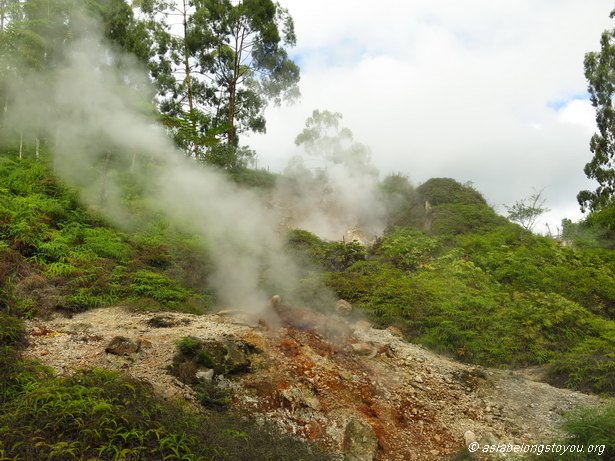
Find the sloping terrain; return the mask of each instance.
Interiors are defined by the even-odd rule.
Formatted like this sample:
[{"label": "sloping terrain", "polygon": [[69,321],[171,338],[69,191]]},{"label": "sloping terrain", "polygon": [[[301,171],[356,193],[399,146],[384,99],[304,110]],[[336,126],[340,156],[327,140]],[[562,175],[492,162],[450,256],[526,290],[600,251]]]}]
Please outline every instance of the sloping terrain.
[{"label": "sloping terrain", "polygon": [[[465,431],[472,430],[480,443],[529,443],[550,441],[557,433],[557,425],[563,413],[579,405],[599,405],[599,398],[533,381],[520,372],[474,367],[453,361],[401,340],[394,330],[377,330],[362,320],[349,324],[350,332],[344,337],[332,337],[317,323],[325,318],[316,316],[313,324],[273,326],[240,313],[197,316],[183,313],[164,313],[164,325],[153,320],[161,315],[130,311],[120,306],[93,310],[70,317],[57,316],[49,320],[29,320],[27,356],[40,359],[63,376],[83,367],[104,367],[120,371],[151,384],[158,393],[167,397],[194,400],[194,391],[169,373],[179,338],[190,336],[210,340],[229,339],[249,346],[250,370],[239,375],[214,377],[215,386],[231,389],[232,405],[257,418],[279,426],[288,432],[323,445],[352,459],[403,460],[441,460],[463,449]],[[141,344],[139,352],[117,355],[104,351],[111,340],[119,334]]]}]

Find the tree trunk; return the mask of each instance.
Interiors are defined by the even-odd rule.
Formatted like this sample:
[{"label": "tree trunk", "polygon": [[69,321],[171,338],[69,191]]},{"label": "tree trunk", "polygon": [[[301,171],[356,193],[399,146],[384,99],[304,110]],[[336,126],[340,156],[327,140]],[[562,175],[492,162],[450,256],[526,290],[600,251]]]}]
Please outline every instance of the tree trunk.
[{"label": "tree trunk", "polygon": [[23,130],[21,130],[20,133],[20,138],[19,153],[19,157],[20,161],[22,159],[23,149]]},{"label": "tree trunk", "polygon": [[1,8],[0,15],[0,32],[4,32],[5,22],[5,18],[6,14],[5,10],[6,6],[6,0],[1,0],[0,3],[0,10]]},{"label": "tree trunk", "polygon": [[103,208],[106,204],[108,192],[107,194],[107,186],[109,166],[111,155],[110,151],[107,151],[105,155],[105,160],[103,170],[103,175],[101,189],[100,204]]},{"label": "tree trunk", "polygon": [[[194,103],[193,98],[190,63],[189,61],[190,55],[186,40],[187,29],[188,9],[187,1],[183,0],[183,9],[182,13],[183,19],[183,34],[184,38],[183,55],[185,75],[185,80],[184,80],[186,87],[187,95],[191,126],[194,134],[196,135],[197,131],[196,122],[193,117]],[[190,156],[197,157],[198,146],[193,140],[192,152],[189,152]]]}]

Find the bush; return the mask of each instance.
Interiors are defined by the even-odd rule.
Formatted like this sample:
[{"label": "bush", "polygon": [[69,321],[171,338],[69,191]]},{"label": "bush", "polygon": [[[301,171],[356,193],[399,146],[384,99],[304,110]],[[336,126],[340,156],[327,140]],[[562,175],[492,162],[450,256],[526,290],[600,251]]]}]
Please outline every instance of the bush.
[{"label": "bush", "polygon": [[403,228],[397,227],[390,233],[378,241],[373,250],[375,254],[380,256],[401,270],[415,270],[421,266],[427,264],[434,252],[439,246],[438,240],[428,237],[423,233],[417,230],[410,228]]},{"label": "bush", "polygon": [[615,396],[615,325],[611,322],[603,320],[595,320],[595,327],[596,333],[584,339],[562,356],[554,361],[549,373],[549,378],[552,383],[591,392],[602,393]]},{"label": "bush", "polygon": [[17,318],[6,314],[0,311],[0,346],[15,346],[20,344],[24,340],[25,332],[23,322]]},{"label": "bush", "polygon": [[130,283],[129,288],[135,295],[149,297],[158,302],[166,306],[175,306],[180,303],[186,301],[191,295],[190,291],[181,287],[174,281],[163,274],[153,272],[146,270],[139,270],[132,275],[132,283]]},{"label": "bush", "polygon": [[431,178],[416,189],[423,201],[428,200],[431,206],[450,204],[479,205],[486,205],[486,201],[480,193],[469,184],[464,185],[451,178]]},{"label": "bush", "polygon": [[176,345],[179,351],[184,355],[188,357],[192,357],[195,355],[202,345],[202,341],[195,337],[190,336],[186,336],[181,338],[177,341]]},{"label": "bush", "polygon": [[348,242],[327,242],[320,239],[315,235],[307,231],[301,230],[293,230],[288,233],[287,241],[291,251],[301,264],[301,266],[306,266],[314,268],[318,267],[330,271],[342,271],[349,267],[356,262],[366,259],[367,251],[363,245],[356,241]]}]

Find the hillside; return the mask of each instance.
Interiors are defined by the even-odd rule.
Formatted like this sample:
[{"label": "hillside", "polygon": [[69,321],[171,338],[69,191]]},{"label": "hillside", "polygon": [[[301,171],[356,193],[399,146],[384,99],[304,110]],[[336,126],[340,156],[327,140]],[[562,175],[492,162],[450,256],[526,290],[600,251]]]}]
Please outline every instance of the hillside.
[{"label": "hillside", "polygon": [[[0,424],[0,452],[6,459],[86,459],[95,455],[100,459],[232,459],[268,459],[328,459],[345,452],[348,459],[472,459],[464,450],[464,431],[472,430],[481,443],[545,443],[561,436],[562,415],[580,405],[602,406],[615,391],[615,259],[611,249],[567,247],[552,239],[531,234],[496,214],[477,190],[447,178],[435,178],[415,188],[402,177],[390,177],[381,182],[379,196],[386,211],[386,232],[371,244],[323,240],[305,230],[284,230],[284,257],[297,262],[297,286],[283,287],[266,266],[259,275],[258,287],[270,295],[280,293],[287,304],[280,312],[263,302],[241,312],[219,295],[214,241],[148,203],[143,191],[125,179],[121,199],[129,213],[109,218],[93,206],[84,207],[79,193],[50,173],[45,161],[18,160],[7,155],[0,157],[0,312],[3,376]],[[287,206],[276,198],[275,177],[246,171],[236,177],[238,190],[248,189],[284,217]],[[242,366],[231,370],[212,352],[202,349],[210,340],[240,353]],[[595,431],[583,434],[587,443],[608,439],[610,405],[592,415],[603,418]],[[137,346],[118,355],[106,350],[117,335],[130,339]],[[211,421],[209,435],[193,430],[194,418]],[[289,433],[328,449],[328,455],[284,435]],[[355,306],[349,316],[335,307],[339,297]],[[614,459],[612,441],[600,458],[582,459]],[[57,433],[52,428],[65,424],[71,414],[71,428]],[[120,374],[77,370],[104,367]],[[260,424],[245,421],[233,412],[254,417]],[[75,404],[87,397],[92,412]],[[126,432],[113,433],[111,419]],[[42,368],[30,360],[40,360],[52,369]]]}]

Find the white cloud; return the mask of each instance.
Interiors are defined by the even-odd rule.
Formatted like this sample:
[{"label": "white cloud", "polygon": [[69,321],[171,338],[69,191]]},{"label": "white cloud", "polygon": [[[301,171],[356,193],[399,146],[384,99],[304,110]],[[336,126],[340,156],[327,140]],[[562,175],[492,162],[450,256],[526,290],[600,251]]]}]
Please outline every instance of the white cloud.
[{"label": "white cloud", "polygon": [[559,112],[559,120],[562,122],[568,124],[584,126],[589,132],[593,132],[597,130],[595,119],[595,110],[589,100],[575,99],[567,103]]},{"label": "white cloud", "polygon": [[[302,129],[305,118],[316,108],[338,111],[344,115],[344,124],[352,129],[357,140],[371,146],[374,163],[383,173],[403,171],[417,184],[434,176],[451,176],[463,182],[470,180],[494,204],[510,203],[546,186],[554,219],[559,219],[559,210],[576,210],[576,192],[589,186],[582,167],[592,157],[588,147],[592,118],[587,101],[573,99],[587,90],[582,66],[585,52],[598,49],[601,31],[613,26],[608,16],[613,4],[608,0],[595,0],[590,4],[573,0],[520,0],[513,2],[486,0],[459,1],[447,0],[390,0],[377,3],[365,0],[310,1],[282,0],[295,20],[298,39],[297,55],[302,67],[302,100],[297,106],[268,109],[268,135],[251,137],[248,141],[258,151],[260,164],[279,171],[296,149],[292,140]],[[569,101],[557,111],[552,108],[552,101]]]}]

